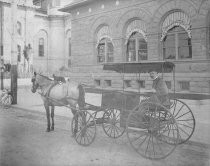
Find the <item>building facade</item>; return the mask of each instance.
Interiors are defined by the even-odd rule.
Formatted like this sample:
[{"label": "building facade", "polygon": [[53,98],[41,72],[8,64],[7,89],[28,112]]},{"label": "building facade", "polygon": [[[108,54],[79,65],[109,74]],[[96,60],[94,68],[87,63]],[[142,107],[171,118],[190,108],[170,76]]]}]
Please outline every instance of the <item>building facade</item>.
[{"label": "building facade", "polygon": [[100,0],[84,0],[82,1],[76,1],[59,10],[71,13],[71,62],[72,66],[71,71],[71,77],[78,77],[78,73],[86,77],[85,81],[102,87],[119,88],[123,86],[132,89],[137,89],[140,87],[147,89],[151,88],[151,81],[147,74],[143,74],[140,80],[133,74],[125,74],[124,84],[120,75],[112,72],[106,72],[102,70],[103,63],[114,62],[137,62],[165,60],[174,62],[176,66],[176,82],[174,83],[171,75],[165,74],[165,79],[171,91],[175,86],[177,92],[204,93],[210,94],[210,41],[210,0],[158,0]]},{"label": "building facade", "polygon": [[[23,77],[28,76],[34,71],[45,73],[51,73],[57,71],[64,66],[66,66],[68,61],[67,50],[68,50],[66,42],[70,36],[70,31],[71,27],[70,20],[70,15],[62,12],[58,12],[58,8],[70,2],[65,0],[54,0],[50,1],[46,0],[19,0],[17,4],[17,8],[16,17],[17,22],[13,23],[11,20],[11,0],[0,0],[1,36],[1,49],[3,53],[1,58],[4,60],[4,64],[8,64],[11,63],[11,53],[12,41],[16,43],[17,47],[17,50],[15,50],[17,57],[18,73],[19,77]],[[12,24],[16,24],[16,38],[12,40]]]},{"label": "building facade", "polygon": [[[103,71],[103,64],[111,62],[127,62],[168,61],[174,62],[176,66],[176,79],[174,83],[172,74],[165,74],[164,77],[168,86],[172,90],[175,88],[178,92],[201,93],[210,94],[210,0],[140,0],[81,0],[77,1],[61,0],[19,0],[17,10],[17,38],[15,41],[17,44],[17,55],[18,73],[20,77],[31,73],[34,71],[45,73],[49,75],[58,72],[77,81],[89,84],[93,84],[102,88],[121,88],[124,86],[128,89],[134,90],[151,88],[152,82],[147,74],[142,74],[140,79],[136,74],[126,74],[123,81],[121,75],[113,72],[107,72]],[[11,41],[12,43],[11,30],[12,25],[11,18],[11,0],[0,0],[1,40],[1,56],[5,63],[11,63]]]}]

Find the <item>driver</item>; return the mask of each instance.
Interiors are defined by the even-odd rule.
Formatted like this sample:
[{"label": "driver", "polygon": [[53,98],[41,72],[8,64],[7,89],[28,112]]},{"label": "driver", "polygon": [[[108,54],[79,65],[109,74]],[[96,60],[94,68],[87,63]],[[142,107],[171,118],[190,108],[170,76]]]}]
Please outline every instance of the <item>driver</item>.
[{"label": "driver", "polygon": [[169,98],[168,89],[166,84],[164,80],[162,79],[157,71],[153,71],[153,70],[149,73],[152,80],[153,80],[153,84],[152,87],[155,91],[155,94],[151,96],[149,100],[152,102],[154,102],[159,103],[168,108],[169,106],[170,108],[170,102]]}]

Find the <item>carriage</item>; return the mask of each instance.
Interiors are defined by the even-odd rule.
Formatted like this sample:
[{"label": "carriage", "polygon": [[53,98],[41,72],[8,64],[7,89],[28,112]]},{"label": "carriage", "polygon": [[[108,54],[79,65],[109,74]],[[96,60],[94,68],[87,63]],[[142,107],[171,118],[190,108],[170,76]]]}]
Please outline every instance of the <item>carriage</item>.
[{"label": "carriage", "polygon": [[[149,159],[161,159],[166,157],[172,153],[176,147],[178,145],[188,141],[193,134],[195,127],[195,118],[189,106],[182,101],[175,98],[175,86],[174,87],[174,92],[170,96],[170,107],[167,107],[158,103],[152,102],[146,99],[152,94],[139,91],[137,92],[125,91],[124,78],[126,73],[135,73],[140,82],[141,73],[146,73],[152,70],[162,73],[162,77],[164,77],[164,73],[173,73],[174,85],[175,85],[175,65],[171,62],[160,61],[156,62],[132,63],[112,63],[104,64],[103,69],[105,70],[114,71],[123,75],[123,87],[122,91],[117,90],[107,91],[102,91],[102,99],[100,107],[86,103],[84,107],[77,111],[72,120],[71,129],[77,143],[84,146],[90,145],[94,140],[96,136],[96,125],[101,124],[106,135],[112,138],[117,138],[121,136],[126,132],[127,137],[131,145],[136,152],[142,156]],[[102,114],[102,117],[97,116]]]},{"label": "carriage", "polygon": [[[72,134],[77,143],[84,146],[90,145],[94,140],[96,136],[96,125],[101,124],[106,135],[112,138],[118,138],[126,133],[128,140],[135,151],[142,156],[149,159],[161,159],[166,157],[174,151],[177,145],[184,143],[190,139],[195,129],[195,119],[191,110],[187,104],[175,97],[175,66],[172,62],[160,61],[153,61],[155,62],[132,63],[110,63],[104,64],[103,69],[109,72],[114,72],[121,73],[123,82],[123,86],[122,90],[101,91],[102,96],[101,105],[98,106],[85,102],[85,93],[84,89],[81,85],[70,83],[56,84],[49,78],[40,74],[35,74],[32,80],[33,84],[32,91],[34,94],[39,87],[41,90],[41,95],[43,99],[47,117],[47,132],[54,130],[54,106],[65,106],[71,109],[74,115],[71,124],[71,128]],[[138,81],[140,82],[142,73],[147,73],[152,70],[161,73],[163,78],[165,73],[169,74],[172,73],[174,82],[174,91],[170,96],[170,105],[168,106],[146,99],[152,94],[150,93],[146,93],[139,88],[138,92],[127,91],[124,84],[125,80],[125,74],[132,73],[138,77]],[[52,119],[52,124],[51,126],[50,116]],[[51,117],[50,114],[50,105],[51,107]]]}]

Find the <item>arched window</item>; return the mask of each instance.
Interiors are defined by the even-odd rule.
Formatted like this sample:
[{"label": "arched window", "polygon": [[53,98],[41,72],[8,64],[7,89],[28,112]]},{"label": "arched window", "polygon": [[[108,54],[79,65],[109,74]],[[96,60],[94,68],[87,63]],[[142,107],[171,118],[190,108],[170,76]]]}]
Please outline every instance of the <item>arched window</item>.
[{"label": "arched window", "polygon": [[162,34],[161,39],[163,46],[163,59],[172,59],[176,60],[181,59],[187,59],[192,58],[192,53],[191,34],[191,20],[189,16],[183,12],[181,11],[175,11],[177,12],[173,12],[167,16],[164,20],[162,24]]},{"label": "arched window", "polygon": [[21,62],[21,46],[19,45],[17,45],[17,49],[18,57],[18,62]]},{"label": "arched window", "polygon": [[97,61],[98,63],[109,62],[113,62],[114,60],[114,47],[111,39],[110,34],[109,26],[105,25],[106,26],[102,26],[99,30],[96,35],[97,39]]},{"label": "arched window", "polygon": [[66,49],[65,47],[66,51],[66,61],[65,66],[69,68],[71,68],[72,64],[73,60],[72,62],[73,58],[72,60],[72,48],[71,50],[72,46],[71,31],[69,28],[66,32]]},{"label": "arched window", "polygon": [[68,41],[68,54],[70,58],[71,56],[71,38],[69,36]]},{"label": "arched window", "polygon": [[71,66],[71,37],[69,37],[68,40],[68,57],[69,55],[68,64],[69,69]]},{"label": "arched window", "polygon": [[43,30],[39,30],[37,34],[35,36],[35,40],[33,41],[35,41],[34,45],[35,43],[34,51],[35,57],[42,57],[46,56],[47,59],[48,51],[48,35],[47,31]]},{"label": "arched window", "polygon": [[100,40],[97,47],[97,61],[98,63],[107,62],[113,62],[114,60],[114,48],[112,42],[109,38],[104,38]]},{"label": "arched window", "polygon": [[39,56],[42,57],[44,56],[44,38],[39,38]]},{"label": "arched window", "polygon": [[134,20],[130,22],[126,28],[126,33],[125,31],[126,37],[126,61],[131,62],[146,60],[148,59],[147,44],[147,28],[146,23],[142,20]]},{"label": "arched window", "polygon": [[143,60],[147,60],[148,59],[147,52],[147,43],[142,35],[143,34],[141,34],[137,32],[133,32],[127,42],[127,46],[126,61],[131,62],[139,61]]},{"label": "arched window", "polygon": [[192,50],[191,39],[185,29],[180,26],[174,26],[174,27],[168,30],[166,35],[163,40],[163,59],[172,59],[176,60],[177,59],[187,59],[192,58]]},{"label": "arched window", "polygon": [[22,33],[22,26],[20,22],[18,20],[17,25],[17,32],[20,36]]}]

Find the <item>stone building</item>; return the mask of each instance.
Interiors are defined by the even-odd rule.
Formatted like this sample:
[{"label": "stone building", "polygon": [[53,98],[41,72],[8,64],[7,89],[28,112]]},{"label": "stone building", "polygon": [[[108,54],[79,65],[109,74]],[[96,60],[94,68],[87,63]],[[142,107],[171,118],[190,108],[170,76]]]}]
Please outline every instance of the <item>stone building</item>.
[{"label": "stone building", "polygon": [[[17,45],[17,50],[18,76],[26,76],[34,70],[40,72],[47,73],[51,73],[58,70],[62,67],[68,64],[68,45],[66,44],[69,40],[71,34],[70,33],[71,26],[70,21],[70,15],[62,12],[58,12],[57,9],[71,2],[66,0],[50,0],[52,1],[44,0],[19,0],[17,6],[17,10],[16,14],[17,20],[16,26],[17,32],[16,36],[15,41]],[[11,63],[11,43],[13,39],[11,34],[12,30],[11,13],[11,0],[0,0],[1,36],[1,46],[3,54],[4,63]]]},{"label": "stone building", "polygon": [[[210,42],[209,44],[210,36],[210,0],[204,0],[140,0],[83,0],[76,1],[60,9],[60,11],[71,13],[71,77],[80,77],[81,81],[89,82],[101,87],[118,88],[122,87],[123,82],[120,75],[112,72],[106,72],[102,70],[103,63],[112,62],[132,62],[157,61],[162,60],[171,61],[176,64],[176,80],[175,84],[177,92],[204,93],[210,93]],[[127,88],[136,89],[140,86],[144,89],[149,89],[151,86],[151,81],[147,74],[143,74],[140,81],[134,74],[126,74],[124,82]],[[165,74],[165,79],[170,89],[173,89],[174,85],[171,75]]]}]

